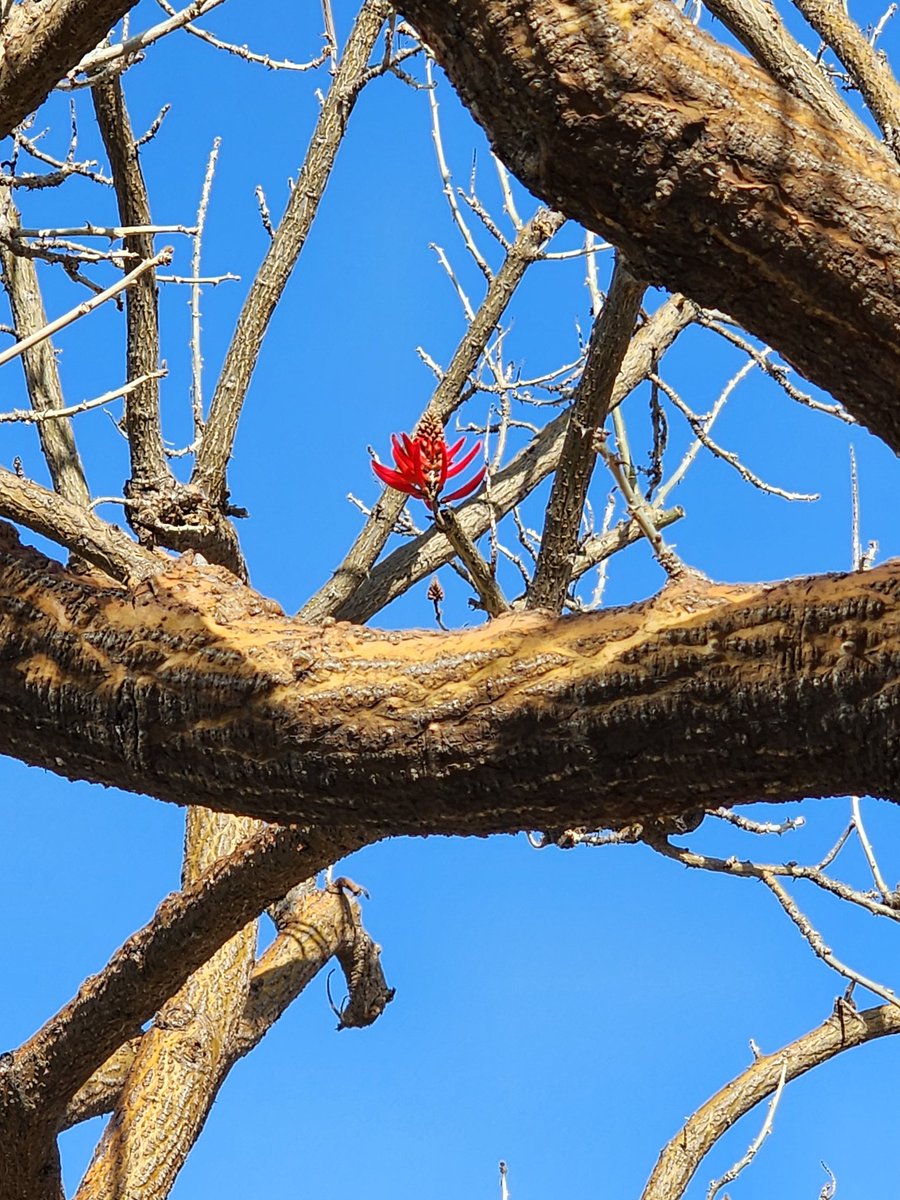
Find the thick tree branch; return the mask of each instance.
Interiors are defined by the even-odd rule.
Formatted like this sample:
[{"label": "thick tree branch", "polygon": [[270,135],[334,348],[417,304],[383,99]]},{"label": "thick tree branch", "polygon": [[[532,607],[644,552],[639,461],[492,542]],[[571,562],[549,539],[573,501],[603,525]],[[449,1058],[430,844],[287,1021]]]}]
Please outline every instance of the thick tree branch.
[{"label": "thick tree branch", "polygon": [[[394,996],[380,968],[380,949],[363,927],[358,903],[348,899],[340,888],[321,890],[301,884],[273,909],[279,934],[254,966],[247,1001],[238,1029],[228,1045],[228,1067],[253,1050],[283,1013],[333,957],[338,956],[340,962],[364,963],[365,988],[359,988],[359,971],[354,979],[348,974],[349,1003],[342,1013],[342,1026],[372,1023]],[[137,1055],[142,1038],[134,1038],[123,1044],[92,1076],[67,1105],[62,1129],[109,1112],[114,1106]]]},{"label": "thick tree branch", "polygon": [[[143,1200],[165,1200],[204,1123],[229,1067],[229,1049],[244,1014],[256,944],[256,922],[251,920],[195,971],[176,994],[168,999],[143,1039],[118,1096],[114,1110],[74,1200],[118,1200],[130,1192],[139,1192]],[[258,822],[194,807],[188,811],[183,882],[186,887],[260,831]]]},{"label": "thick tree branch", "polygon": [[500,618],[481,628],[449,634],[383,633],[339,625],[324,628],[299,624],[221,570],[178,562],[131,593],[72,578],[39,558],[6,545],[0,556],[0,751],[65,775],[272,820],[312,822],[402,834],[511,832],[519,829],[632,824],[732,802],[867,793],[900,799],[900,764],[894,751],[899,709],[892,684],[900,659],[900,564],[889,564],[865,573],[747,586],[712,585],[689,577],[642,605],[562,620],[532,613]]},{"label": "thick tree branch", "polygon": [[9,6],[0,36],[0,137],[7,137],[16,126],[45,100],[54,86],[91,50],[104,38],[114,24],[135,5],[136,0],[25,0],[21,3]]},{"label": "thick tree branch", "polygon": [[118,1047],[137,1034],[141,1027],[226,940],[296,883],[364,843],[359,836],[336,831],[326,837],[297,829],[269,828],[217,863],[194,884],[163,901],[150,924],[127,940],[102,972],[86,980],[76,997],[18,1050],[0,1059],[0,1172],[5,1200],[27,1200],[48,1195],[36,1165],[46,1161],[57,1129],[62,1124],[67,1102]]},{"label": "thick tree branch", "polygon": [[414,22],[504,160],[526,185],[549,204],[617,243],[641,277],[685,292],[699,303],[724,309],[834,396],[895,450],[900,450],[900,407],[895,403],[900,369],[900,292],[899,174],[891,157],[868,137],[857,138],[782,89],[751,60],[714,41],[663,0],[408,0],[402,10]]},{"label": "thick tree branch", "polygon": [[[32,482],[0,468],[0,515],[14,521],[64,547],[80,558],[92,563],[114,579],[135,584],[165,567],[166,559],[140,547],[118,527],[107,524],[89,511]],[[18,544],[18,534],[5,523],[0,530],[0,538],[11,545]]]}]

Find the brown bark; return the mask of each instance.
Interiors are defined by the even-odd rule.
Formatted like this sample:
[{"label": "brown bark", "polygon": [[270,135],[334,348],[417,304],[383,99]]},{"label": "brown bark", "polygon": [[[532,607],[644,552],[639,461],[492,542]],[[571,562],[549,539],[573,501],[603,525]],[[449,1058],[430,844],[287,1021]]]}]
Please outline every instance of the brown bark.
[{"label": "brown bark", "polygon": [[714,585],[691,576],[642,605],[560,620],[544,613],[518,614],[454,634],[384,633],[338,624],[325,628],[298,623],[220,569],[180,564],[130,591],[74,576],[7,541],[0,549],[0,751],[65,775],[271,820],[309,822],[388,834],[476,833],[632,823],[672,817],[716,804],[856,793],[900,799],[895,678],[900,651],[900,563],[868,572],[749,586]]},{"label": "brown bark", "polygon": [[54,86],[91,50],[104,38],[114,24],[135,5],[136,0],[24,0],[21,4],[11,5],[0,35],[0,137],[5,137],[27,116],[45,100]]},{"label": "brown bark", "polygon": [[543,200],[616,243],[642,278],[684,292],[700,303],[723,309],[775,347],[809,378],[826,389],[895,450],[900,450],[900,347],[895,333],[900,323],[900,229],[896,223],[900,177],[890,156],[874,141],[831,122],[775,84],[758,65],[697,29],[665,0],[405,0],[403,13],[417,25],[504,162]]}]

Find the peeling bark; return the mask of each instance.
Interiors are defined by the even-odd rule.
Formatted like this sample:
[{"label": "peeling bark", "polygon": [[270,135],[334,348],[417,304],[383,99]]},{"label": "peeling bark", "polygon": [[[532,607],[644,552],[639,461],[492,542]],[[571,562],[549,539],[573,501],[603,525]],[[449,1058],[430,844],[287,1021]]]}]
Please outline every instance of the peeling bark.
[{"label": "peeling bark", "polygon": [[900,451],[900,410],[896,402],[900,373],[900,229],[895,218],[900,202],[900,172],[879,143],[831,122],[778,86],[758,65],[696,28],[664,0],[406,0],[401,9],[421,32],[503,160],[539,198],[617,244],[641,278],[684,292],[700,303],[721,308],[777,349],[807,377],[827,390],[893,449]]},{"label": "peeling bark", "polygon": [[517,614],[453,634],[381,633],[349,625],[309,626],[292,619],[221,569],[179,563],[131,591],[80,578],[7,540],[0,555],[0,751],[65,775],[270,820],[350,826],[383,834],[477,834],[665,820],[716,804],[859,793],[900,798],[896,675],[900,661],[900,562],[868,572],[749,586],[716,585],[694,576],[633,607],[559,620],[545,613]]}]

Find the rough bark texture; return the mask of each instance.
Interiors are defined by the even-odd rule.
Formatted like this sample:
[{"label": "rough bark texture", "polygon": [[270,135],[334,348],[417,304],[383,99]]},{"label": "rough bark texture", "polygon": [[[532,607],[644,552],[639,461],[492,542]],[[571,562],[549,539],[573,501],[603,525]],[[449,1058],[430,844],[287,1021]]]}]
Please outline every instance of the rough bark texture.
[{"label": "rough bark texture", "polygon": [[134,6],[137,0],[25,0],[20,4],[11,5],[0,35],[0,137],[4,137],[45,100],[51,90],[79,60],[102,40],[117,21]]},{"label": "rough bark texture", "polygon": [[416,24],[504,161],[543,200],[616,243],[641,277],[684,292],[700,303],[724,309],[786,356],[802,373],[828,390],[895,450],[900,450],[900,348],[895,330],[900,326],[900,229],[896,221],[900,184],[896,164],[874,140],[855,136],[781,89],[756,64],[695,28],[667,0],[405,0],[403,13]]},{"label": "rough bark texture", "polygon": [[542,613],[513,615],[458,634],[380,633],[347,625],[307,626],[294,620],[220,569],[179,563],[130,592],[73,577],[7,538],[0,553],[0,751],[67,775],[272,820],[310,822],[403,834],[472,834],[665,819],[714,804],[864,792],[900,799],[896,674],[900,659],[900,563],[866,573],[795,580],[767,587],[714,585],[695,577],[631,608],[560,620]]}]

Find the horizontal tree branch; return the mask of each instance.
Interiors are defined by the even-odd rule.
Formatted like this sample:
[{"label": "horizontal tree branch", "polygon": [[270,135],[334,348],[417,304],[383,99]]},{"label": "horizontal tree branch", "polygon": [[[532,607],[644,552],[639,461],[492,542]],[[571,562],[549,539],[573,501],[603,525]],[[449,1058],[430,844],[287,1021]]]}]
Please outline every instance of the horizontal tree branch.
[{"label": "horizontal tree branch", "polygon": [[0,553],[0,751],[60,774],[251,816],[397,834],[470,834],[653,822],[724,804],[865,792],[900,800],[900,764],[894,751],[900,707],[894,683],[900,661],[900,562],[866,572],[793,580],[773,585],[714,585],[687,572],[652,601],[563,620],[539,613],[504,616],[480,627],[447,634],[380,632],[337,624],[325,628],[299,623],[221,569],[178,562],[130,592],[70,576],[34,553],[3,543]]},{"label": "horizontal tree branch", "polygon": [[641,278],[685,292],[700,304],[724,309],[832,395],[895,450],[900,450],[900,407],[895,403],[900,369],[900,294],[895,284],[900,275],[900,175],[890,154],[865,134],[856,135],[781,88],[756,63],[695,27],[667,0],[405,0],[401,8],[423,36],[502,158],[524,184],[547,203],[617,244]]}]

